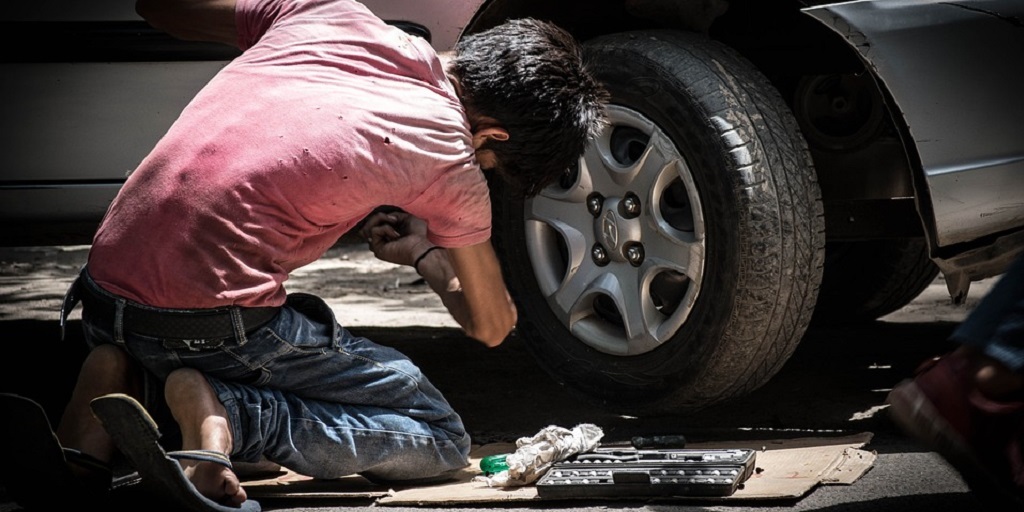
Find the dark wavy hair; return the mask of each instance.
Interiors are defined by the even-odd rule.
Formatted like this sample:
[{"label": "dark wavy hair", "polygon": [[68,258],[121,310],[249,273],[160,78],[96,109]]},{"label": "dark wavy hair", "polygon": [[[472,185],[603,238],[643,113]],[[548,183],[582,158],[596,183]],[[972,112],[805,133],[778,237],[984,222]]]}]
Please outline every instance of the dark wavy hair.
[{"label": "dark wavy hair", "polygon": [[466,36],[455,46],[455,57],[450,70],[460,84],[463,103],[469,112],[494,118],[510,134],[507,141],[488,140],[481,149],[493,150],[498,161],[495,170],[509,188],[508,192],[519,197],[531,197],[553,182],[580,158],[590,137],[598,134],[606,121],[604,107],[608,94],[601,84],[588,72],[581,47],[572,35],[550,22],[526,18],[508,21],[493,28]]}]

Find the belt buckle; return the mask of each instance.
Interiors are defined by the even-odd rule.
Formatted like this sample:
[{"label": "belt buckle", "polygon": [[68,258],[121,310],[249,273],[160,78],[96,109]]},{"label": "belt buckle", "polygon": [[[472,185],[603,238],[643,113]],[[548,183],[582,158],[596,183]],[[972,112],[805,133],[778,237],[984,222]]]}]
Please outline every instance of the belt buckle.
[{"label": "belt buckle", "polygon": [[225,341],[223,338],[218,339],[166,339],[162,341],[165,348],[174,349],[187,349],[190,351],[197,351],[208,350],[218,348],[223,346]]}]

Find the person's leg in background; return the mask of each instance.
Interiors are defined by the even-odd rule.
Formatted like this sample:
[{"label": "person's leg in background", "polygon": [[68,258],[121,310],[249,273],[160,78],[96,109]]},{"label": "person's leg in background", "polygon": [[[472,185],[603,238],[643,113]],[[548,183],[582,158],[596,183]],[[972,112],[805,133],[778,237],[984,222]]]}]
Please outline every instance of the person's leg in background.
[{"label": "person's leg in background", "polygon": [[957,469],[971,488],[983,499],[994,499],[998,505],[1024,506],[1024,256],[1020,256],[949,338],[960,346],[951,353],[924,363],[913,378],[900,384],[889,394],[890,416],[905,432],[941,455]]},{"label": "person's leg in background", "polygon": [[975,378],[977,384],[986,395],[996,398],[1018,391],[1024,386],[1024,257],[1019,257],[951,336],[951,340],[962,345],[965,351],[980,363]]}]

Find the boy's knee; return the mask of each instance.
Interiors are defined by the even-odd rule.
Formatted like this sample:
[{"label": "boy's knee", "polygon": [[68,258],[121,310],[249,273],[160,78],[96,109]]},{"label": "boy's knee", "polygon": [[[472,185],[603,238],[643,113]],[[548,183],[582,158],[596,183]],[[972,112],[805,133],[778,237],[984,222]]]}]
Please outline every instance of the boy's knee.
[{"label": "boy's knee", "polygon": [[195,389],[196,383],[206,384],[205,377],[197,370],[190,368],[179,368],[172,371],[167,377],[165,383],[165,390],[167,395],[176,395],[179,391]]},{"label": "boy's knee", "polygon": [[91,350],[84,363],[87,368],[93,368],[98,369],[115,374],[120,374],[127,371],[133,367],[131,358],[126,351],[119,347],[114,345],[100,345]]}]

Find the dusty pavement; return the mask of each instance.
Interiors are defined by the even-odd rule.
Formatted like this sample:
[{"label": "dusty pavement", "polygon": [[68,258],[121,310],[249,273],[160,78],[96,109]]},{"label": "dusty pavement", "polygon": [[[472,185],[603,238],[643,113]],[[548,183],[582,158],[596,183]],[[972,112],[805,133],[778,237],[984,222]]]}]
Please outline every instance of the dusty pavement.
[{"label": "dusty pavement", "polygon": [[[314,293],[327,299],[344,325],[375,327],[426,326],[435,327],[457,327],[439,300],[410,267],[379,261],[362,245],[343,245],[331,249],[323,258],[297,271],[286,284],[289,291]],[[0,247],[0,320],[53,320],[62,295],[86,259],[88,246],[64,246],[60,247]],[[906,323],[944,321],[959,322],[991,285],[993,278],[973,284],[966,304],[959,306],[952,305],[940,276],[919,298],[906,307],[882,319],[887,322]],[[71,318],[78,318],[78,311]]]},{"label": "dusty pavement", "polygon": [[[313,293],[327,299],[343,324],[365,326],[398,326],[409,325],[452,327],[457,326],[439,300],[410,267],[379,261],[362,245],[345,245],[331,249],[323,258],[297,271],[287,283],[288,291]],[[0,320],[53,320],[64,292],[86,260],[89,246],[64,246],[60,247],[24,247],[0,248]],[[80,311],[76,310],[72,318],[80,318]]]}]

